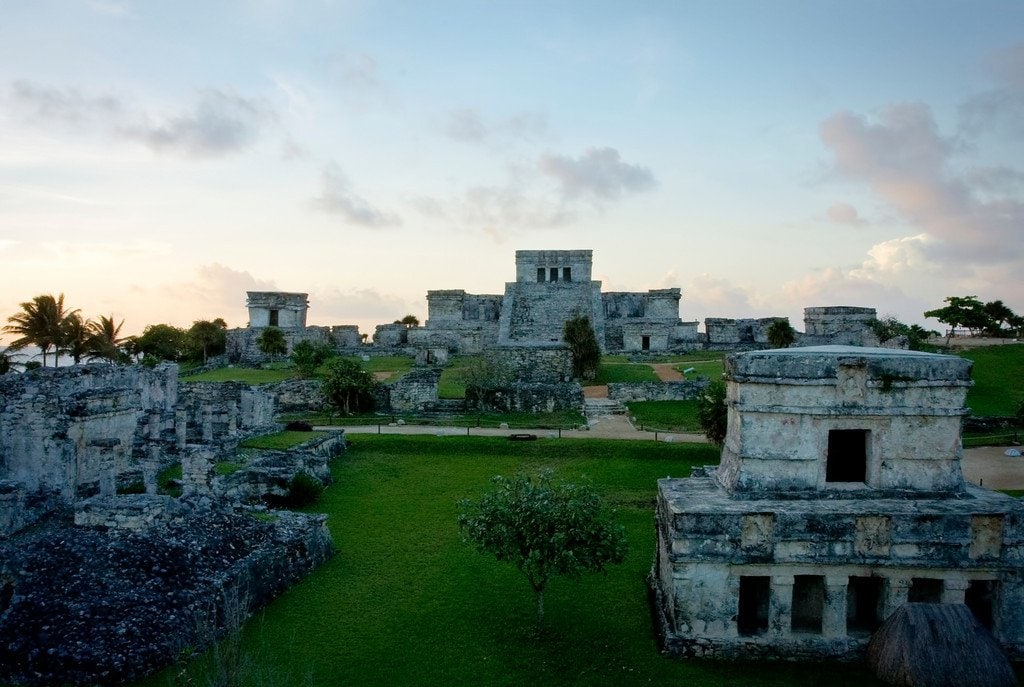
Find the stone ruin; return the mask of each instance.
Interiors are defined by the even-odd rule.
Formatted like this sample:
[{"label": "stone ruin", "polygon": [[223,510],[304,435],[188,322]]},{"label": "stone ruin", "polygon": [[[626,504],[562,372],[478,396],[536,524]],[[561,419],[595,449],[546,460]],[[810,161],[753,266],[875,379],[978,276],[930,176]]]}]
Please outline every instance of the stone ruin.
[{"label": "stone ruin", "polygon": [[826,346],[733,354],[727,358],[728,433],[719,466],[695,470],[690,477],[658,480],[656,557],[651,576],[657,620],[667,651],[677,656],[852,660],[862,658],[872,632],[906,602],[965,604],[1013,658],[1024,656],[1024,508],[1017,499],[965,483],[961,473],[960,429],[972,363],[959,357],[872,348]]},{"label": "stone ruin", "polygon": [[[254,451],[237,470],[217,476],[214,462],[233,456],[239,440],[274,428],[274,398],[269,392],[242,384],[179,384],[177,365],[141,366],[92,364],[0,376],[0,683],[65,684],[106,684],[139,678],[175,659],[184,647],[202,647],[328,558],[333,550],[324,516],[276,512],[265,521],[256,520],[247,504],[287,495],[290,478],[303,471],[328,484],[330,458],[345,448],[343,434],[330,435],[288,451]],[[181,498],[156,493],[157,472],[179,461],[182,465]]]}]

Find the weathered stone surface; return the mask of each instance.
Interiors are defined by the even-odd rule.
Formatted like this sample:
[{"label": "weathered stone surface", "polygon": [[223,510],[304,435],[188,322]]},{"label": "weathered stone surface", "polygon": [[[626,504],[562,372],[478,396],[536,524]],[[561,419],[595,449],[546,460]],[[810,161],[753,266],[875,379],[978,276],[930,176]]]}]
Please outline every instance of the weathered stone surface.
[{"label": "weathered stone surface", "polygon": [[0,584],[9,585],[10,597],[0,615],[0,682],[32,684],[111,684],[138,679],[173,661],[184,647],[202,647],[224,628],[225,618],[238,622],[330,556],[333,548],[322,516],[278,512],[273,522],[260,521],[245,513],[182,510],[177,516],[157,527],[136,531],[73,527],[57,523],[0,545]]},{"label": "weathered stone surface", "polygon": [[710,383],[709,379],[698,379],[682,381],[614,383],[608,383],[608,398],[620,401],[652,401],[691,400],[697,398]]},{"label": "weathered stone surface", "polygon": [[669,651],[684,656],[852,660],[862,656],[871,630],[908,600],[967,604],[1011,655],[1024,656],[1024,583],[1024,506],[1016,499],[964,483],[960,470],[960,423],[971,363],[957,357],[878,349],[828,346],[743,353],[727,358],[728,432],[719,468],[698,470],[688,479],[660,479],[657,512],[657,554],[651,577],[658,618]]}]

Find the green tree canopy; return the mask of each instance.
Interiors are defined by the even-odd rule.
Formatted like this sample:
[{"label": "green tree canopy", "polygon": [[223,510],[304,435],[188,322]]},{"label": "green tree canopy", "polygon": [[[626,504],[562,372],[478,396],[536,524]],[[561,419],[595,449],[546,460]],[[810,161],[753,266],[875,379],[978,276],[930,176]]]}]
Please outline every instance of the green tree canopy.
[{"label": "green tree canopy", "polygon": [[293,346],[291,358],[300,377],[312,377],[320,365],[335,355],[335,351],[330,345],[323,343],[314,343],[304,339]]},{"label": "green tree canopy", "polygon": [[195,321],[186,333],[188,353],[189,357],[196,360],[201,360],[205,364],[208,360],[209,356],[222,354],[225,350],[226,344],[226,324],[223,319],[219,318],[212,321],[201,320]]},{"label": "green tree canopy", "polygon": [[574,375],[578,378],[584,380],[593,380],[597,375],[601,358],[601,350],[588,316],[578,314],[566,321],[563,331],[563,339],[569,347],[572,356]]},{"label": "green tree canopy", "polygon": [[726,386],[724,382],[716,381],[708,385],[698,399],[697,408],[697,419],[708,440],[719,446],[723,444],[726,436],[728,416],[726,401]]},{"label": "green tree canopy", "polygon": [[412,314],[408,314],[401,319],[395,321],[394,324],[401,324],[406,326],[407,328],[411,328],[419,326],[420,322],[416,316]]},{"label": "green tree canopy", "polygon": [[908,325],[900,321],[893,315],[886,315],[881,318],[871,320],[867,323],[881,344],[901,336],[906,338],[907,346],[910,350],[923,350],[926,346],[927,339],[939,334],[933,330],[927,330],[919,325]]},{"label": "green tree canopy", "polygon": [[135,345],[140,353],[153,360],[179,361],[183,357],[187,344],[187,333],[181,328],[168,324],[155,324],[146,326],[142,334],[135,339]]},{"label": "green tree canopy", "polygon": [[953,330],[963,327],[975,334],[988,328],[992,320],[985,310],[985,305],[974,296],[967,296],[961,297],[953,296],[943,299],[948,304],[941,308],[923,312],[925,317],[934,318],[950,327],[949,335],[952,336]]},{"label": "green tree canopy", "polygon": [[796,334],[787,317],[781,319],[776,319],[769,327],[766,333],[770,345],[776,348],[786,348],[793,344]]},{"label": "green tree canopy", "polygon": [[257,347],[264,353],[273,359],[287,353],[287,341],[281,329],[273,326],[267,326],[261,333],[257,339]]},{"label": "green tree canopy", "polygon": [[608,564],[622,563],[627,551],[624,529],[613,521],[598,493],[591,486],[552,482],[551,472],[543,472],[535,478],[523,475],[507,478],[499,476],[494,478],[495,489],[476,501],[462,500],[459,505],[458,524],[465,540],[474,544],[482,552],[492,554],[497,560],[511,563],[524,573],[536,596],[536,625],[538,632],[543,628],[545,588],[552,577],[562,576],[577,580],[584,572],[602,572]]},{"label": "green tree canopy", "polygon": [[77,311],[66,316],[62,323],[59,343],[57,347],[57,354],[64,353],[71,356],[75,364],[79,364],[83,358],[88,355],[90,348],[90,322],[85,321]]},{"label": "green tree canopy", "polygon": [[94,359],[102,359],[112,361],[116,361],[120,359],[127,359],[129,353],[121,348],[126,341],[119,336],[124,323],[123,319],[120,323],[115,323],[114,315],[110,316],[100,316],[98,321],[90,321],[89,358]]},{"label": "green tree canopy", "polygon": [[321,390],[328,403],[343,415],[348,415],[352,413],[372,410],[374,403],[372,393],[375,383],[372,376],[354,359],[338,357],[331,360],[327,363],[325,375],[321,382]]}]

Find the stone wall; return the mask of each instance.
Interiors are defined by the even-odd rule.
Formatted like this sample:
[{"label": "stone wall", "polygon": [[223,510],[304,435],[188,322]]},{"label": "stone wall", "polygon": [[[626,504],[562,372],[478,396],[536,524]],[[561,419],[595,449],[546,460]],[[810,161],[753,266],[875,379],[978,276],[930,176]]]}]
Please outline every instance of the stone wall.
[{"label": "stone wall", "polygon": [[705,318],[705,335],[708,348],[714,350],[748,350],[769,347],[767,331],[778,320],[787,318],[779,317],[769,317],[753,319]]},{"label": "stone wall", "polygon": [[380,348],[402,348],[408,344],[408,336],[409,328],[403,324],[382,324],[377,326],[373,335],[374,345]]},{"label": "stone wall", "polygon": [[691,400],[697,398],[706,387],[710,384],[710,380],[704,378],[694,380],[659,382],[625,383],[608,383],[608,398],[624,402],[633,401],[658,401]]},{"label": "stone wall", "polygon": [[878,317],[875,308],[843,306],[828,306],[826,307],[808,307],[804,309],[804,334],[801,338],[799,345],[804,346],[833,345],[870,346],[878,346],[878,340],[870,327],[870,322]]},{"label": "stone wall", "polygon": [[187,423],[186,443],[209,443],[274,426],[275,402],[274,394],[264,388],[240,382],[180,382],[179,387],[179,402],[178,411],[182,411]]},{"label": "stone wall", "polygon": [[420,412],[431,408],[436,405],[438,398],[437,386],[442,372],[441,368],[415,368],[394,382],[388,385],[390,410],[397,413],[410,412]]},{"label": "stone wall", "polygon": [[274,396],[277,412],[282,413],[317,411],[325,410],[329,407],[322,393],[320,380],[312,379],[292,378],[274,384],[266,385],[261,388]]},{"label": "stone wall", "polygon": [[249,291],[247,295],[247,306],[249,313],[249,328],[263,328],[269,326],[274,326],[284,329],[301,329],[306,327],[306,319],[308,307],[308,293],[270,292],[257,292]]},{"label": "stone wall", "polygon": [[563,344],[544,346],[512,346],[493,349],[489,354],[500,361],[501,366],[514,370],[518,381],[526,383],[555,383],[568,382],[573,379],[572,352]]},{"label": "stone wall", "polygon": [[140,462],[174,448],[176,443],[175,408],[178,396],[177,365],[165,364],[152,369],[141,366],[91,364],[70,367],[37,370],[30,373],[0,376],[0,479],[21,483],[30,500],[47,500],[46,494],[54,494],[66,503],[99,491],[102,482],[112,491],[119,476],[138,470]]},{"label": "stone wall", "polygon": [[[337,325],[333,327],[315,326],[308,326],[301,329],[282,329],[287,348],[285,355],[277,358],[278,361],[289,356],[297,343],[304,341],[329,346],[340,353],[351,354],[359,352],[364,347],[357,325]],[[272,362],[271,358],[259,349],[257,342],[264,329],[260,328],[230,329],[226,337],[226,358],[229,363],[255,366],[268,362]]]},{"label": "stone wall", "polygon": [[517,383],[507,388],[482,390],[474,389],[467,389],[465,405],[467,410],[489,412],[526,412],[535,413],[582,409],[584,401],[583,389],[577,382],[569,383]]}]

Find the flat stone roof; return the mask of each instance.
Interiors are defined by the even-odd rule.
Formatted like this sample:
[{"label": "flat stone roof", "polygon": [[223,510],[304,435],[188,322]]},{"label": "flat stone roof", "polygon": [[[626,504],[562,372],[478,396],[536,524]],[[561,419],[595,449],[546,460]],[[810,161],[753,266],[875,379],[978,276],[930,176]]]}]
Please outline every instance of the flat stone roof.
[{"label": "flat stone roof", "polygon": [[876,378],[888,377],[899,381],[948,381],[952,383],[969,383],[972,361],[956,356],[887,348],[830,345],[820,346],[773,349],[732,354],[725,359],[725,370],[730,377],[737,381],[761,381],[791,379],[835,379],[839,367],[866,367],[869,377]]}]

